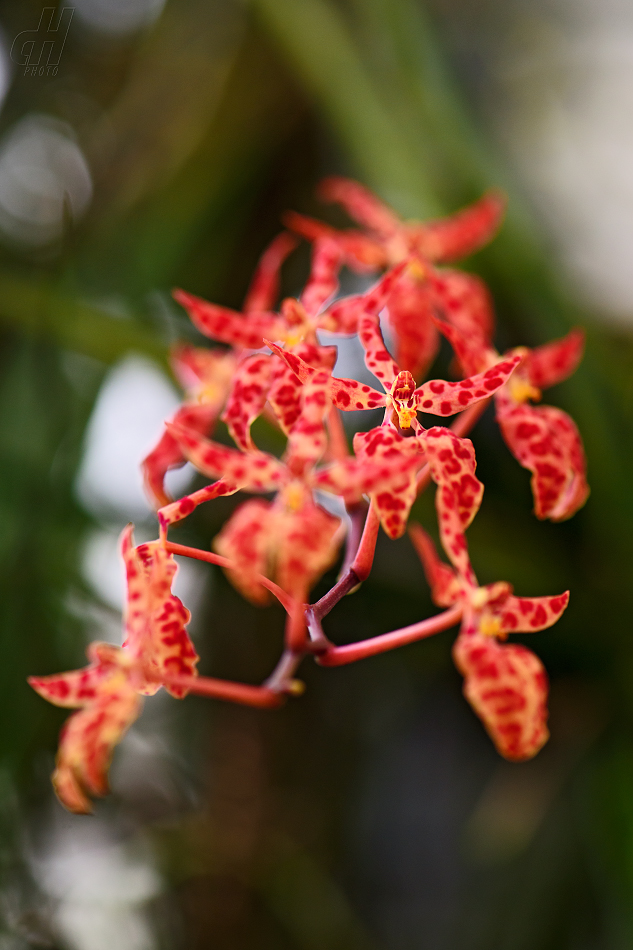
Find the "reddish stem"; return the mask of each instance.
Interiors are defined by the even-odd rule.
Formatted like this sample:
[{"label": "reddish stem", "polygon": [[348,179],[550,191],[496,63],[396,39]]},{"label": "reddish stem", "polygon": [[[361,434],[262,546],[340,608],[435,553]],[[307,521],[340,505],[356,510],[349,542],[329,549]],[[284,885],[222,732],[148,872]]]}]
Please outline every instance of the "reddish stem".
[{"label": "reddish stem", "polygon": [[373,562],[380,523],[379,515],[374,505],[371,503],[367,516],[363,532],[357,552],[351,567],[351,571],[355,574],[359,581],[364,581],[369,575]]},{"label": "reddish stem", "polygon": [[[229,559],[216,554],[166,540],[165,549],[170,553],[200,560],[229,569],[236,570],[238,566]],[[271,580],[260,574],[255,575],[258,582],[272,593],[279,601],[288,613],[292,613],[295,606],[294,600],[281,588]]]},{"label": "reddish stem", "polygon": [[338,647],[335,646],[316,656],[318,664],[325,666],[340,666],[393,649],[435,634],[456,624],[462,616],[462,608],[460,604],[435,616],[415,624],[359,642]]},{"label": "reddish stem", "polygon": [[175,675],[166,675],[161,680],[164,685],[183,687],[192,693],[231,702],[261,708],[276,708],[284,703],[284,695],[265,686],[253,686],[225,680],[201,676]]}]

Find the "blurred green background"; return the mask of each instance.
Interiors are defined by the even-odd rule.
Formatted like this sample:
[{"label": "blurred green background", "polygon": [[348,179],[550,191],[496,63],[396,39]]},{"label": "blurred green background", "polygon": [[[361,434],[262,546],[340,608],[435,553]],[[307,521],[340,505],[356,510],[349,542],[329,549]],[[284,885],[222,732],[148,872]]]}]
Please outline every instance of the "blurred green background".
[{"label": "blurred green background", "polygon": [[[86,0],[55,12],[49,53],[42,38],[54,9],[28,0],[1,2],[0,115],[0,532],[2,603],[0,782],[0,948],[298,950],[623,950],[633,946],[633,661],[630,626],[633,565],[633,266],[632,119],[633,11],[618,3],[560,0],[170,0]],[[584,511],[563,525],[540,524],[532,517],[528,475],[510,456],[488,414],[473,433],[486,500],[469,534],[474,565],[483,584],[505,578],[529,596],[572,588],[571,606],[557,627],[529,639],[552,675],[551,742],[533,762],[514,766],[500,760],[465,701],[449,655],[454,632],[338,671],[305,666],[306,696],[275,713],[156,696],[115,755],[111,795],[90,819],[67,816],[53,798],[48,779],[63,715],[30,692],[24,677],[81,666],[88,639],[120,639],[121,577],[116,554],[116,534],[132,518],[140,540],[156,534],[136,468],[178,399],[166,366],[167,345],[177,338],[198,339],[169,297],[174,286],[238,307],[256,260],[288,207],[342,224],[345,219],[313,200],[317,180],[331,172],[356,176],[409,218],[451,212],[494,184],[510,193],[508,219],[494,244],[467,263],[490,282],[498,311],[498,346],[542,343],[580,322],[588,329],[587,357],[576,376],[545,398],[573,413],[586,442],[592,495]],[[181,572],[181,594],[195,613],[193,630],[206,673],[257,682],[269,672],[279,651],[283,618],[276,607],[258,611],[241,601],[219,573],[190,565]],[[338,642],[377,634],[423,617],[434,609],[409,543],[380,541],[373,577],[327,619],[326,632]],[[230,498],[199,510],[173,538],[206,547],[236,502]],[[306,247],[285,268],[284,291],[296,293],[308,270]],[[432,497],[422,498],[415,515],[432,526]],[[263,425],[256,434],[262,445],[274,444]]]}]

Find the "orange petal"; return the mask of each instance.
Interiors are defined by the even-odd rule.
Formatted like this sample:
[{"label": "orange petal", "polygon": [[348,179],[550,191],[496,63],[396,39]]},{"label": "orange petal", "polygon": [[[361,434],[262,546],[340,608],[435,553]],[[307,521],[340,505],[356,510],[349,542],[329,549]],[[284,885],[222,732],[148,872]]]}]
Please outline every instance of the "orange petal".
[{"label": "orange petal", "polygon": [[497,417],[504,439],[515,457],[523,467],[532,472],[531,482],[536,514],[539,519],[549,518],[554,521],[564,520],[572,516],[586,502],[589,492],[586,477],[586,462],[581,439],[573,420],[560,409],[549,406],[533,406],[528,403],[516,404],[507,398],[499,397],[497,403]]},{"label": "orange petal", "polygon": [[523,354],[515,354],[502,360],[486,371],[457,382],[448,382],[441,380],[432,380],[425,383],[416,390],[418,410],[441,416],[449,416],[461,411],[478,402],[489,397],[499,390],[510,377],[523,358]]},{"label": "orange petal", "polygon": [[519,644],[500,644],[493,638],[472,631],[460,633],[453,648],[453,657],[458,668],[465,677],[464,694],[483,723],[501,755],[512,761],[521,761],[533,757],[547,741],[549,734],[546,723],[548,718],[547,705],[548,684],[545,669],[535,654]]}]

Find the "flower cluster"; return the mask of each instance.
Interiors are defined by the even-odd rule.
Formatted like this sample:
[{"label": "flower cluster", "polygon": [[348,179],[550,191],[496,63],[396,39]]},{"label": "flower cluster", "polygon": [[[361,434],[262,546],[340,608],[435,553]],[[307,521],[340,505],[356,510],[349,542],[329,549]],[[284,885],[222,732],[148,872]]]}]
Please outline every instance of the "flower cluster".
[{"label": "flower cluster", "polygon": [[[505,580],[480,587],[471,566],[465,532],[480,507],[484,487],[477,477],[474,447],[466,435],[492,400],[503,438],[519,463],[531,472],[536,517],[559,520],[570,517],[587,499],[584,452],[575,423],[560,409],[536,404],[543,390],[574,372],[583,351],[582,331],[530,351],[522,346],[502,355],[495,350],[493,309],[485,285],[474,275],[445,266],[490,241],[502,217],[504,200],[494,192],[454,216],[429,223],[405,222],[357,182],[331,177],[320,186],[323,199],[340,202],[359,226],[342,231],[295,213],[285,216],[287,228],[264,253],[240,313],[178,290],[174,294],[197,328],[217,345],[212,348],[178,347],[172,355],[174,370],[186,391],[186,398],[143,465],[145,484],[158,512],[159,538],[134,548],[130,525],[121,536],[128,581],[126,638],[121,648],[94,642],[88,649],[89,667],[62,675],[31,678],[30,683],[48,701],[77,710],[63,730],[53,783],[62,802],[74,812],[89,811],[89,796],[104,794],[112,749],[140,711],[141,698],[163,687],[178,699],[191,692],[261,707],[274,707],[303,688],[294,673],[308,654],[324,667],[348,663],[423,638],[461,622],[453,653],[464,680],[464,693],[502,755],[515,761],[532,757],[547,739],[547,678],[540,660],[524,646],[505,642],[509,634],[542,630],[560,618],[570,596],[516,597]],[[190,615],[171,590],[177,554],[221,565],[236,588],[253,603],[263,606],[273,594],[287,611],[285,647],[276,669],[261,687],[197,676],[197,657],[185,629]],[[408,529],[440,613],[408,627],[345,646],[334,646],[323,633],[322,619],[370,574],[379,527],[393,540],[406,533],[412,504],[434,481],[439,537],[450,565],[441,560],[429,535],[415,523]],[[258,496],[240,503],[206,552],[169,541],[169,529],[204,502],[241,491]],[[333,375],[337,347],[322,345],[318,332],[358,338],[378,387]],[[312,242],[311,272],[300,298],[285,298],[276,310],[281,266],[302,237]],[[180,499],[170,499],[163,484],[167,471],[190,461],[211,483]],[[281,459],[258,449],[251,436],[252,423],[262,415],[288,438]],[[340,412],[384,409],[382,424],[355,434],[350,452]],[[453,348],[456,380],[424,379],[443,335]],[[341,267],[376,277],[366,293],[336,298]],[[309,604],[310,589],[334,562],[345,539],[345,551],[338,581],[317,603]],[[235,447],[212,439],[219,419],[225,423]],[[419,414],[451,419],[450,426],[423,427]],[[340,500],[327,511],[318,500],[324,491]],[[384,343],[383,326],[391,330],[394,356]]]}]

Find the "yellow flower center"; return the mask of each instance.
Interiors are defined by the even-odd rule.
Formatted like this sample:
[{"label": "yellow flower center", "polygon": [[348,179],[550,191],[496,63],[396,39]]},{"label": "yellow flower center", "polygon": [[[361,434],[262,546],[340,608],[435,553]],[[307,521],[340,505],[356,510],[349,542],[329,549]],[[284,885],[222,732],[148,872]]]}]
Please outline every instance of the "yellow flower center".
[{"label": "yellow flower center", "polygon": [[536,401],[541,400],[541,391],[535,387],[524,377],[515,372],[510,378],[508,383],[510,394],[513,400],[518,403],[522,403],[530,399]]}]

